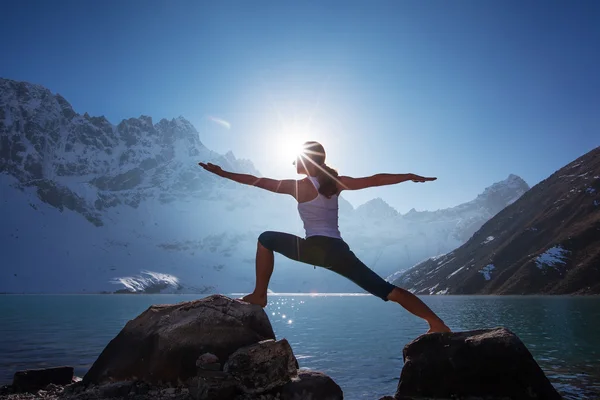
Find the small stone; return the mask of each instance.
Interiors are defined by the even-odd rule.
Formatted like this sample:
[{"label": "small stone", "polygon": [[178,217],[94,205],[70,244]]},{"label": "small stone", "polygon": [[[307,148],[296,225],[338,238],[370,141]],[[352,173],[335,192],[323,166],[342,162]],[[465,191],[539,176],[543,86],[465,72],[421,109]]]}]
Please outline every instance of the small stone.
[{"label": "small stone", "polygon": [[228,373],[223,371],[217,370],[219,371],[209,370],[199,369],[197,374],[197,378],[198,377],[215,380],[223,380],[228,379],[232,376]]},{"label": "small stone", "polygon": [[163,389],[163,393],[168,395],[172,395],[176,393],[176,388],[168,388],[164,390]]},{"label": "small stone", "polygon": [[0,395],[6,395],[11,394],[13,393],[13,389],[12,386],[8,385],[3,385],[5,386],[0,387]]},{"label": "small stone", "polygon": [[196,400],[231,400],[235,395],[237,391],[237,381],[227,374],[222,373],[224,376],[217,378],[216,377],[208,378],[197,377],[190,380],[189,389],[189,394]]},{"label": "small stone", "polygon": [[336,400],[343,400],[343,391],[332,378],[318,371],[300,370],[297,378],[285,384],[280,390],[282,400],[288,400],[303,399]]},{"label": "small stone", "polygon": [[201,369],[199,370],[205,370],[220,371],[221,369],[221,364],[219,363],[213,363],[209,364],[203,364],[197,368]]},{"label": "small stone", "polygon": [[82,383],[84,382],[78,382],[72,385],[73,389],[73,393],[77,394],[82,392],[85,391],[85,385]]},{"label": "small stone", "polygon": [[71,384],[66,386],[65,386],[63,390],[64,394],[77,394],[84,390],[84,386],[81,382],[75,382]]},{"label": "small stone", "polygon": [[220,362],[217,356],[211,353],[204,353],[197,359],[196,364],[197,367],[201,367],[206,364],[216,364],[220,363]]},{"label": "small stone", "polygon": [[150,389],[149,385],[143,382],[139,382],[141,383],[138,383],[136,388],[135,390],[137,394],[143,395],[148,394],[148,393]]},{"label": "small stone", "polygon": [[120,397],[127,396],[130,392],[133,386],[133,382],[125,381],[123,382],[117,382],[105,385],[100,388],[100,393],[101,397],[109,398],[114,397]]},{"label": "small stone", "polygon": [[48,385],[43,389],[49,392],[60,392],[64,391],[64,387],[59,385],[53,384],[52,383]]}]

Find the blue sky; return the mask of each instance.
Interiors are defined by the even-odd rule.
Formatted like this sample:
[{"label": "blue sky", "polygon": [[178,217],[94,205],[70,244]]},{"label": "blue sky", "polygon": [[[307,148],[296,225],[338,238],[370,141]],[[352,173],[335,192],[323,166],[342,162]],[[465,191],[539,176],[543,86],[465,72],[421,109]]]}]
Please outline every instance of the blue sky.
[{"label": "blue sky", "polygon": [[[291,162],[278,151],[288,136],[302,132],[326,145],[329,163],[345,175],[362,176],[380,172],[411,172],[439,177],[437,182],[422,184],[407,183],[346,194],[354,206],[379,196],[400,211],[441,209],[472,199],[488,185],[515,173],[533,185],[600,143],[600,1],[358,1],[255,2],[207,1],[59,1],[53,2],[31,1],[2,1],[0,77],[39,83],[66,97],[78,112],[105,116],[115,124],[124,118],[150,115],[155,120],[183,115],[195,125],[207,147],[222,153],[232,150],[236,156],[251,159],[264,175],[279,178],[296,177]],[[210,120],[210,116],[228,121],[229,128]]]}]

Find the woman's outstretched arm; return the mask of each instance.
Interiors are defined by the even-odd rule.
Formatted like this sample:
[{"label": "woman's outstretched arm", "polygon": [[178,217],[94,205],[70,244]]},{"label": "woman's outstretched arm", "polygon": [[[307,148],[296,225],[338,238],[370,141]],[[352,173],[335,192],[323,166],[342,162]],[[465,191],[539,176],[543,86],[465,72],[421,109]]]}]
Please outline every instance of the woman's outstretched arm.
[{"label": "woman's outstretched arm", "polygon": [[389,185],[395,184],[407,181],[420,182],[434,181],[438,178],[432,177],[424,177],[419,175],[408,173],[410,174],[395,174],[382,173],[367,177],[355,178],[345,176],[339,176],[339,182],[340,190],[358,190],[371,187]]},{"label": "woman's outstretched arm", "polygon": [[276,193],[288,194],[296,198],[297,196],[297,188],[298,182],[295,180],[278,180],[267,178],[261,178],[246,174],[235,173],[222,170],[220,166],[210,163],[199,163],[199,165],[208,171],[217,175],[234,181],[243,184],[257,187]]}]

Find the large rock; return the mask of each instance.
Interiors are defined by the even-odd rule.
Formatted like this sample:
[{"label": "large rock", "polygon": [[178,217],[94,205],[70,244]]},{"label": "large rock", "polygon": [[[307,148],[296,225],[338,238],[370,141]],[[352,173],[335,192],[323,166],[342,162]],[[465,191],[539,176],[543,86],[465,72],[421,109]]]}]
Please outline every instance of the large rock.
[{"label": "large rock", "polygon": [[491,329],[453,333],[438,333],[423,335],[404,347],[404,363],[395,399],[410,399],[422,397],[437,399],[479,397],[487,399],[541,399],[548,400],[561,399],[526,347],[517,336],[505,328]]},{"label": "large rock", "polygon": [[343,400],[343,392],[333,379],[321,372],[303,370],[298,372],[298,376],[281,388],[280,395],[280,400]]},{"label": "large rock", "polygon": [[121,331],[105,348],[83,379],[84,383],[101,383],[128,380],[141,380],[150,383],[181,383],[196,375],[196,362],[199,356],[205,353],[211,353],[223,361],[239,348],[256,343],[263,340],[275,338],[269,319],[261,307],[219,295],[212,295],[203,299],[171,305],[153,305],[133,320],[129,321]]},{"label": "large rock", "polygon": [[279,341],[269,340],[263,341],[257,344],[238,349],[227,361],[224,367],[224,371],[232,375],[239,382],[239,386],[242,391],[249,394],[266,392],[276,387],[284,385],[297,375],[298,363],[288,342],[285,338]]},{"label": "large rock", "polygon": [[74,375],[74,367],[62,366],[43,369],[34,369],[16,372],[13,379],[12,387],[14,391],[21,392],[34,392],[50,384],[65,385],[72,383]]}]

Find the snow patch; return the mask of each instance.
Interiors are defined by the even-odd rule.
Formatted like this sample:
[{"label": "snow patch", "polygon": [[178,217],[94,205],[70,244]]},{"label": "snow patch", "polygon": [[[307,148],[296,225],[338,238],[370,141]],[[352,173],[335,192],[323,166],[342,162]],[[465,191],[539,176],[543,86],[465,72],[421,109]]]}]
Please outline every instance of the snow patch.
[{"label": "snow patch", "polygon": [[429,260],[436,261],[442,257],[443,257],[447,254],[445,253],[443,254],[442,254],[428,258],[431,259]]},{"label": "snow patch", "polygon": [[428,289],[429,291],[429,293],[430,295],[434,293],[435,289],[439,286],[439,283],[434,286]]},{"label": "snow patch", "polygon": [[400,271],[394,272],[394,273],[388,276],[385,280],[390,283],[394,281],[407,271],[406,270],[402,270]]},{"label": "snow patch", "polygon": [[455,275],[463,269],[466,267],[463,266],[459,268],[455,271],[449,275],[448,275],[446,279],[448,279]]},{"label": "snow patch", "polygon": [[538,268],[541,269],[544,267],[550,267],[557,268],[557,265],[564,264],[566,263],[567,255],[570,251],[564,249],[560,246],[554,246],[538,256],[535,261]]},{"label": "snow patch", "polygon": [[121,284],[128,290],[134,292],[141,292],[149,288],[160,287],[178,289],[180,286],[178,278],[172,275],[149,271],[142,271],[141,275],[130,277],[122,277],[116,278],[110,283]]},{"label": "snow patch", "polygon": [[437,295],[446,295],[448,293],[449,289],[450,288],[445,288],[447,289],[441,290],[435,293]]},{"label": "snow patch", "polygon": [[436,271],[443,267],[445,265],[449,263],[455,259],[455,257],[452,257],[452,258],[446,261],[441,264],[439,264],[439,265],[436,269]]},{"label": "snow patch", "polygon": [[486,240],[482,242],[482,244],[486,244],[494,240],[496,238],[493,236],[489,236],[485,239]]},{"label": "snow patch", "polygon": [[496,267],[492,264],[489,264],[486,266],[477,272],[479,272],[482,274],[487,281],[491,280],[491,273],[495,268]]}]

